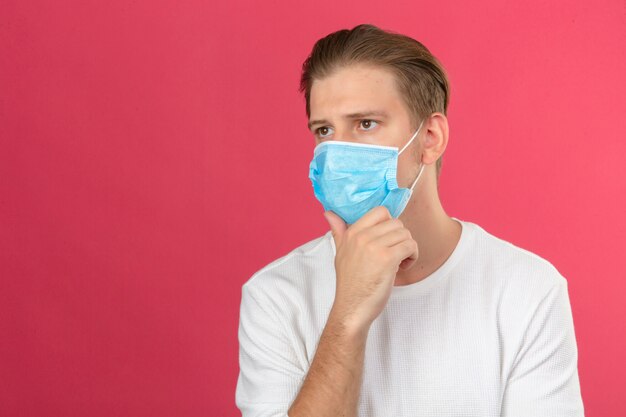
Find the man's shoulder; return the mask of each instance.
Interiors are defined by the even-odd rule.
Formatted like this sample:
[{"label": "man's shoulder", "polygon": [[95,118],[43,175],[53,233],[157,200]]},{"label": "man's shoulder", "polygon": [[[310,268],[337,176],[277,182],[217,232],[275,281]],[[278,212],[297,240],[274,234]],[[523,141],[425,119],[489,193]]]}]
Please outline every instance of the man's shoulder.
[{"label": "man's shoulder", "polygon": [[242,286],[249,290],[268,292],[274,292],[280,289],[294,289],[305,284],[309,281],[324,267],[333,266],[332,259],[331,234],[327,232],[296,247],[289,252],[257,270]]},{"label": "man's shoulder", "polygon": [[477,250],[484,260],[485,268],[499,278],[507,286],[514,288],[522,287],[535,289],[540,292],[544,292],[556,285],[561,285],[567,282],[565,278],[551,261],[532,251],[493,234],[477,224],[474,224],[479,239],[476,243]]}]

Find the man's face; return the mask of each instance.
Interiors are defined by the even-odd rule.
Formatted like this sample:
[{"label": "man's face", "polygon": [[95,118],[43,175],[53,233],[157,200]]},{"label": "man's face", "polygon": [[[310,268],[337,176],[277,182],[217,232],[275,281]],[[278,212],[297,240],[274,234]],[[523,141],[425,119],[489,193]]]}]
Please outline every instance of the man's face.
[{"label": "man's face", "polygon": [[[357,65],[341,68],[322,80],[314,80],[310,95],[310,116],[309,125],[316,144],[329,140],[353,142],[397,147],[401,149],[409,140],[413,134],[408,107],[398,91],[393,74],[382,67]],[[416,177],[419,167],[418,152],[421,138],[426,130],[423,126],[421,132],[399,157],[398,166],[398,182],[400,187],[408,187]]]}]

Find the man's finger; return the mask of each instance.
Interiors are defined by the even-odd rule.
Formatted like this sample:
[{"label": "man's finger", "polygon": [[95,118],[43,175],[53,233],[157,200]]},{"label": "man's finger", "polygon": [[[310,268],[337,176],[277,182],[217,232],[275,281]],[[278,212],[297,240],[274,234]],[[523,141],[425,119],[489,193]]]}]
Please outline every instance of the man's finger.
[{"label": "man's finger", "polygon": [[383,206],[376,206],[367,212],[352,225],[350,226],[352,229],[356,229],[361,230],[372,226],[384,221],[392,218],[387,208]]},{"label": "man's finger", "polygon": [[336,246],[339,246],[342,239],[344,233],[347,228],[347,226],[343,219],[332,211],[325,211],[323,214],[329,224],[333,238],[334,238]]}]

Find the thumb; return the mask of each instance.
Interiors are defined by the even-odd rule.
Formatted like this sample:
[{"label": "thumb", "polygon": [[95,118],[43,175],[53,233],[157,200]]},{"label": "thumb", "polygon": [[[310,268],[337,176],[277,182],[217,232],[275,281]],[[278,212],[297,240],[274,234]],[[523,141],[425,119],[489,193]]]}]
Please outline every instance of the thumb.
[{"label": "thumb", "polygon": [[332,211],[325,211],[324,215],[330,227],[332,235],[335,240],[336,246],[338,246],[347,227],[347,226],[344,220]]}]

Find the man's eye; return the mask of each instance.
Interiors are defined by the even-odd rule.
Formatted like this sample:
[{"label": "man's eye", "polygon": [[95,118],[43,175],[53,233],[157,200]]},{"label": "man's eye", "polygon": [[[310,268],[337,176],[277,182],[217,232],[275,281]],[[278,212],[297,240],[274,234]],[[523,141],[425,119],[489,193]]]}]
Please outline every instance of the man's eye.
[{"label": "man's eye", "polygon": [[360,121],[360,125],[365,129],[363,130],[370,130],[377,126],[378,124],[379,123],[373,120],[366,119]]},{"label": "man's eye", "polygon": [[333,129],[326,126],[324,126],[317,129],[316,130],[317,135],[320,137],[326,137],[330,135]]}]

